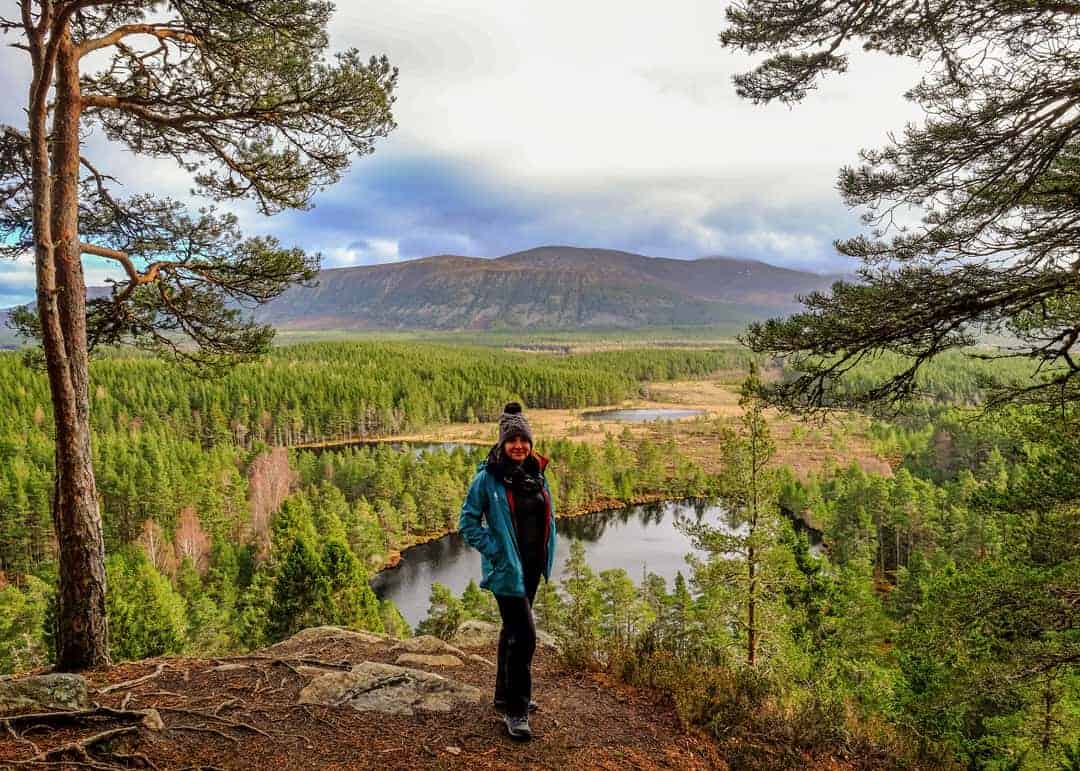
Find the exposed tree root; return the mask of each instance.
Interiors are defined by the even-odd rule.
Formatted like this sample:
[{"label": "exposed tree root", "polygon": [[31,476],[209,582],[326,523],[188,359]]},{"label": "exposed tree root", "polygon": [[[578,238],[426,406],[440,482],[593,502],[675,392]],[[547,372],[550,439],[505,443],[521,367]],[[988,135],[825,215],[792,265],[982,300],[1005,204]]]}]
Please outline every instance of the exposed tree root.
[{"label": "exposed tree root", "polygon": [[224,725],[234,728],[247,730],[258,734],[267,738],[273,738],[269,733],[249,723],[229,719],[213,713],[176,707],[158,706],[156,709],[160,712],[165,712],[181,714],[219,722]]},{"label": "exposed tree root", "polygon": [[137,726],[127,726],[103,731],[86,738],[68,743],[42,752],[34,760],[46,760],[61,759],[66,755],[71,754],[75,755],[77,759],[91,762],[95,760],[89,756],[88,751],[90,747],[139,730]]},{"label": "exposed tree root", "polygon": [[158,677],[165,671],[166,664],[163,662],[158,664],[154,672],[134,679],[110,685],[100,689],[97,692],[102,694],[109,693],[119,690],[128,689]]},{"label": "exposed tree root", "polygon": [[330,669],[347,670],[352,669],[352,664],[346,660],[332,662],[314,657],[279,657],[256,654],[249,654],[217,659],[214,661],[220,663],[251,661],[264,661],[274,665],[286,666],[294,671],[293,665],[300,665]]},{"label": "exposed tree root", "polygon": [[94,708],[81,710],[60,711],[18,714],[2,718],[3,723],[9,725],[32,723],[73,723],[98,718],[109,718],[118,720],[141,721],[147,717],[149,713],[143,710],[116,709],[95,704]]},{"label": "exposed tree root", "polygon": [[233,743],[239,743],[239,739],[224,732],[218,729],[203,725],[199,726],[177,725],[170,726],[168,730],[173,731],[188,731],[214,734]]},{"label": "exposed tree root", "polygon": [[128,764],[132,761],[138,762],[144,768],[152,769],[150,771],[160,771],[159,767],[147,756],[143,753],[136,752],[128,754],[113,753],[113,757]]},{"label": "exposed tree root", "polygon": [[40,750],[36,744],[15,731],[9,722],[4,721],[4,726],[7,732],[13,739],[22,744],[29,746],[32,750],[35,756],[40,755]]},{"label": "exposed tree root", "polygon": [[[157,771],[157,766],[147,757],[140,753],[128,754],[106,753],[104,757],[96,757],[91,754],[91,748],[120,737],[139,732],[139,726],[123,726],[102,731],[88,737],[45,750],[39,750],[32,758],[6,761],[5,766],[30,767],[84,768],[98,771],[121,771],[134,767],[147,768]],[[13,736],[28,744],[35,745],[17,734],[9,723],[5,723],[8,730]],[[139,766],[132,766],[132,761],[137,762]]]}]

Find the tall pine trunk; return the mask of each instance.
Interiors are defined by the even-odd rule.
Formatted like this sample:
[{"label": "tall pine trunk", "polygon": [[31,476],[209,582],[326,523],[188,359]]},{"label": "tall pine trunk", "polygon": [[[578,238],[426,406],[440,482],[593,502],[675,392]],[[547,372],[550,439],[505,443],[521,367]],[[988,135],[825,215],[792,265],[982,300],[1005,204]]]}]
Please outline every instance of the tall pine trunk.
[{"label": "tall pine trunk", "polygon": [[79,123],[81,107],[77,59],[68,29],[61,32],[55,67],[55,97],[51,144],[46,133],[47,114],[38,82],[53,77],[41,58],[36,59],[30,121],[35,198],[34,224],[39,313],[45,360],[54,410],[56,441],[53,517],[58,544],[59,577],[57,637],[57,670],[73,671],[109,664],[105,598],[104,548],[100,515],[92,465],[88,387],[88,358],[85,317],[85,288],[78,234]]}]

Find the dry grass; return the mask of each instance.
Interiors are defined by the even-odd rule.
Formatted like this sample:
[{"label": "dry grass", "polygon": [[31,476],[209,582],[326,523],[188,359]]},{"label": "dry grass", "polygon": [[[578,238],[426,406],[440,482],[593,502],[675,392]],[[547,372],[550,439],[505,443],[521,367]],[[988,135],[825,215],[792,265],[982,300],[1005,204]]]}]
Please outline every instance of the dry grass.
[{"label": "dry grass", "polygon": [[[716,442],[720,426],[735,422],[742,413],[738,401],[738,383],[742,373],[723,372],[707,379],[656,383],[646,386],[647,397],[617,404],[579,409],[530,409],[527,413],[537,438],[560,439],[599,444],[609,435],[620,436],[627,427],[635,438],[647,437],[659,442],[673,438],[680,450],[708,471],[718,471],[719,455]],[[861,416],[839,413],[818,422],[768,411],[777,450],[777,463],[789,466],[802,478],[829,465],[846,466],[854,462],[869,471],[891,476],[888,460],[875,454],[867,433],[867,421]],[[489,443],[497,437],[497,423],[453,423],[435,427],[426,432],[392,437],[394,441]],[[612,408],[672,408],[701,410],[704,415],[672,421],[649,423],[633,423],[585,418],[582,414]]]}]

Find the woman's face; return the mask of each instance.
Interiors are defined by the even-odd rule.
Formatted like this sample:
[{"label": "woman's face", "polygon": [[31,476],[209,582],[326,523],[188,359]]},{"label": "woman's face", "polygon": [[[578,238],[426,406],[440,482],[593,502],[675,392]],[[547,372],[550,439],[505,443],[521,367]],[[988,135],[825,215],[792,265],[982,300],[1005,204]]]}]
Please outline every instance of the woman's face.
[{"label": "woman's face", "polygon": [[531,451],[531,443],[519,434],[508,439],[504,445],[504,451],[511,460],[516,463],[522,463]]}]

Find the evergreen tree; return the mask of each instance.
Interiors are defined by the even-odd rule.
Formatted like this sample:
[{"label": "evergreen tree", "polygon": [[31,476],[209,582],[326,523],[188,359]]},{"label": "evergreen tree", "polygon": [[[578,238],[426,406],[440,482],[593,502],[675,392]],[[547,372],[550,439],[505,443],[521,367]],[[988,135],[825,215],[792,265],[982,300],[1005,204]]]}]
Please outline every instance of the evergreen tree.
[{"label": "evergreen tree", "polygon": [[465,611],[461,600],[455,597],[449,588],[438,582],[434,582],[431,588],[430,603],[427,616],[417,627],[417,633],[433,635],[442,639],[450,639],[465,618]]},{"label": "evergreen tree", "polygon": [[551,634],[558,634],[565,624],[566,612],[566,604],[554,583],[543,579],[539,586],[533,607],[537,626]]},{"label": "evergreen tree", "polygon": [[586,666],[595,666],[598,647],[597,638],[602,611],[602,603],[597,578],[587,563],[583,544],[575,538],[570,545],[570,552],[564,567],[563,591],[566,595],[565,625],[562,630],[561,645],[563,655],[569,662]]},{"label": "evergreen tree", "polygon": [[464,618],[481,620],[494,623],[501,622],[497,604],[492,594],[481,590],[471,578],[461,597]]},{"label": "evergreen tree", "polygon": [[0,589],[0,674],[22,672],[45,665],[50,657],[44,641],[44,629],[48,600],[51,593],[48,584],[33,576],[27,576],[24,588],[10,584]]},{"label": "evergreen tree", "polygon": [[[906,95],[926,113],[924,123],[910,125],[883,149],[862,151],[863,166],[841,170],[839,186],[848,205],[864,207],[874,234],[838,242],[841,253],[863,260],[858,283],[837,282],[830,294],[814,293],[805,299],[806,310],[787,319],[752,325],[747,338],[753,350],[781,356],[799,375],[776,384],[771,398],[804,409],[837,401],[859,402],[906,399],[919,391],[918,375],[926,362],[953,348],[969,347],[982,329],[1002,330],[1018,342],[1011,350],[979,355],[1022,356],[1040,363],[1038,374],[1018,381],[996,378],[995,398],[1063,405],[1078,400],[1080,297],[1076,254],[1078,201],[1076,172],[1080,102],[1074,91],[1080,6],[1051,0],[942,0],[833,3],[828,0],[741,0],[727,9],[728,26],[720,36],[725,46],[768,57],[755,70],[735,77],[738,94],[759,103],[802,101],[823,76],[847,70],[849,49],[861,48],[919,61],[926,73]],[[836,387],[841,377],[861,362],[885,351],[902,355],[902,365],[856,392]],[[899,227],[894,215],[900,210],[921,212],[921,226]]]},{"label": "evergreen tree", "polygon": [[129,548],[109,557],[106,566],[111,589],[107,604],[109,624],[113,631],[111,655],[121,660],[139,659],[171,653],[181,653],[187,642],[187,608],[183,597],[176,592],[168,580],[157,571],[141,552]]},{"label": "evergreen tree", "polygon": [[702,523],[688,523],[684,525],[697,547],[708,552],[708,560],[694,563],[694,580],[701,593],[701,602],[714,641],[722,646],[730,640],[742,646],[746,665],[756,666],[763,645],[772,654],[783,648],[786,621],[783,605],[784,592],[797,581],[791,554],[781,539],[790,526],[781,515],[779,504],[779,487],[776,472],[768,467],[775,450],[764,414],[764,405],[759,395],[761,383],[753,366],[749,377],[744,381],[740,400],[742,432],[727,431],[720,439],[724,464],[720,477],[720,498],[729,511],[729,527],[717,527]]},{"label": "evergreen tree", "polygon": [[301,535],[294,540],[282,563],[273,588],[272,601],[267,616],[267,633],[272,640],[281,640],[309,625],[309,620],[313,618],[321,592],[328,581],[318,554],[306,536]]},{"label": "evergreen tree", "polygon": [[[194,176],[200,191],[218,200],[252,198],[264,213],[306,206],[313,192],[339,179],[353,153],[364,154],[394,126],[389,111],[396,74],[385,59],[363,63],[355,50],[326,63],[328,5],[322,2],[225,4],[195,0],[152,6],[138,0],[78,1],[26,0],[18,18],[0,17],[0,29],[17,35],[31,65],[25,128],[5,126],[0,139],[0,251],[10,256],[33,252],[37,269],[37,304],[12,314],[25,333],[40,338],[52,399],[57,448],[55,518],[59,551],[58,667],[77,669],[108,663],[103,535],[92,461],[88,359],[95,345],[125,342],[166,352],[179,359],[211,366],[266,350],[273,330],[242,318],[234,303],[267,301],[294,281],[313,278],[317,261],[297,249],[284,249],[272,238],[241,239],[236,218],[206,210],[191,216],[181,203],[140,194],[124,200],[114,194],[114,179],[80,154],[82,131],[95,124],[134,153],[173,158]],[[86,253],[114,261],[126,274],[108,296],[87,300],[82,258]],[[175,332],[192,338],[194,347],[180,345]]]}]

